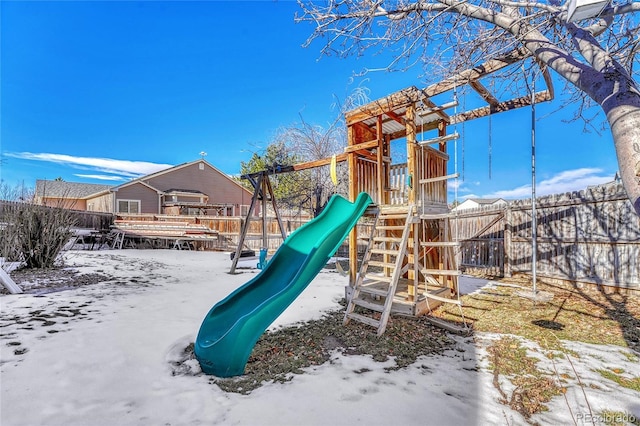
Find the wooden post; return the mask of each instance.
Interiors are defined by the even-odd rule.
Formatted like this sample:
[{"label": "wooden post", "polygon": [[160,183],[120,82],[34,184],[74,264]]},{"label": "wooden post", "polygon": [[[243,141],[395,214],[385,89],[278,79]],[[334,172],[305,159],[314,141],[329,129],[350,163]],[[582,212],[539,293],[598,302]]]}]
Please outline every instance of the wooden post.
[{"label": "wooden post", "polygon": [[268,241],[267,218],[267,189],[268,191],[266,180],[270,178],[268,176],[266,173],[262,176],[260,188],[261,194],[262,224],[262,247],[268,249]]},{"label": "wooden post", "polygon": [[[235,254],[232,263],[230,270],[231,274],[235,273],[235,270],[243,248],[245,238],[248,231],[249,225],[251,220],[251,216],[256,204],[262,183],[263,178],[263,174],[258,175],[258,182],[254,184],[254,194],[253,194],[249,210],[246,218],[242,226]],[[264,215],[264,210],[262,214]]]},{"label": "wooden post", "polygon": [[278,224],[283,242],[286,238],[286,233],[276,203],[275,195],[271,184],[269,176],[267,174],[266,179],[266,184],[268,191],[269,197],[270,197],[276,218]]},{"label": "wooden post", "polygon": [[384,141],[382,125],[382,117],[380,114],[377,118],[376,127],[376,132],[378,145],[377,150],[377,170],[376,183],[378,195],[376,200],[378,204],[384,204],[384,194],[385,190],[384,185],[384,179],[383,175],[385,171],[384,165],[383,160],[384,162],[383,150],[384,146]]},{"label": "wooden post", "polygon": [[416,134],[415,111],[415,104],[411,104],[407,107],[406,114],[406,136],[407,158],[408,177],[410,185],[408,189],[408,204],[411,205],[415,204],[416,199],[415,192],[417,187],[416,182],[419,177],[416,174],[416,163],[415,154]]},{"label": "wooden post", "polygon": [[[416,193],[417,183],[421,177],[417,175],[416,154],[416,141],[415,104],[410,104],[407,108],[405,117],[407,160],[407,170],[409,182],[408,187],[408,202],[409,206],[415,205],[416,201]],[[407,273],[408,285],[407,291],[410,300],[414,300],[416,293],[415,281],[417,277],[414,270],[410,268]],[[414,251],[417,236],[415,229],[408,243],[408,251],[407,256],[408,262],[415,262],[417,253]]]},{"label": "wooden post", "polygon": [[510,206],[507,206],[505,211],[504,224],[504,236],[503,245],[504,255],[503,259],[504,264],[503,266],[504,270],[503,273],[505,277],[512,277],[512,211]]},{"label": "wooden post", "polygon": [[[358,266],[357,255],[358,257],[357,236],[357,224],[349,234],[349,286],[354,287],[356,282]],[[357,172],[356,155],[353,151],[348,154],[349,182],[349,199],[353,202],[357,198],[358,179]],[[348,126],[347,131],[347,144],[350,146],[355,144],[355,135],[353,126]]]},{"label": "wooden post", "polygon": [[384,172],[383,178],[384,196],[382,200],[383,204],[390,204],[390,176],[391,162],[390,143],[391,135],[385,135],[383,143],[383,159],[384,163],[383,174]]}]

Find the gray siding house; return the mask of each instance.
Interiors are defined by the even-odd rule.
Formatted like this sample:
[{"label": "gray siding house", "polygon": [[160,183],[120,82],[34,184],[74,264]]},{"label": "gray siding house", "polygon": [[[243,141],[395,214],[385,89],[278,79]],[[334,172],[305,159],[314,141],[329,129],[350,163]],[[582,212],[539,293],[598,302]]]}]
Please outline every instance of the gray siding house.
[{"label": "gray siding house", "polygon": [[[253,194],[238,183],[203,159],[179,165],[135,179],[114,187],[102,186],[97,188],[90,194],[83,193],[82,197],[68,200],[76,209],[103,212],[129,214],[205,215],[222,216],[232,216],[245,215],[248,210]],[[59,190],[64,191],[64,187],[73,188],[79,185],[88,185],[56,181],[56,186],[60,186]]]}]

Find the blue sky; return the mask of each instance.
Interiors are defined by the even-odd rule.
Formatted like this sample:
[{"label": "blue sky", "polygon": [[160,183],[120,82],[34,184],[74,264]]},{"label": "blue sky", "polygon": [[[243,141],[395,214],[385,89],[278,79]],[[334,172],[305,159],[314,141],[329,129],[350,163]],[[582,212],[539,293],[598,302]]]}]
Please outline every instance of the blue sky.
[{"label": "blue sky", "polygon": [[[206,152],[208,161],[226,174],[238,174],[241,163],[266,147],[278,129],[298,123],[301,115],[306,122],[326,126],[338,115],[333,102],[342,101],[358,86],[368,87],[372,100],[412,85],[423,87],[420,68],[403,72],[372,72],[361,78],[353,75],[364,68],[384,67],[390,56],[369,54],[358,58],[319,57],[321,44],[318,40],[306,49],[301,46],[312,31],[310,25],[293,23],[298,7],[294,1],[117,2],[20,2],[1,1],[0,6],[0,120],[1,178],[6,184],[33,187],[37,178],[117,185],[133,177],[200,158],[200,151]],[[530,144],[530,109],[526,108],[466,124],[463,139],[458,142],[458,168],[464,179],[459,180],[458,196],[524,198],[530,194],[531,173]],[[576,190],[611,180],[618,169],[610,133],[582,133],[582,123],[564,123],[570,116],[568,108],[550,114],[560,106],[561,92],[554,102],[537,106],[537,191],[539,195]]]}]

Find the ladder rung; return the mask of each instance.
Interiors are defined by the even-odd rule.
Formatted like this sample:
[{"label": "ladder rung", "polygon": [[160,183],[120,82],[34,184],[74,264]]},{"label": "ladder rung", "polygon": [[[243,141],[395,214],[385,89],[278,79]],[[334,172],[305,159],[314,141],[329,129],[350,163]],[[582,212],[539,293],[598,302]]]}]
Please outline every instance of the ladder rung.
[{"label": "ladder rung", "polygon": [[348,313],[347,316],[349,318],[372,326],[376,328],[378,328],[380,324],[380,321],[373,318],[367,317],[366,316],[355,313]]},{"label": "ladder rung", "polygon": [[384,262],[382,261],[376,261],[372,260],[367,263],[372,266],[376,266],[390,268],[395,268],[395,263]]},{"label": "ladder rung", "polygon": [[427,140],[417,142],[421,145],[427,145],[437,143],[443,143],[458,139],[460,135],[456,132],[451,134],[438,137]]},{"label": "ladder rung", "polygon": [[421,179],[419,181],[421,184],[438,182],[450,179],[458,178],[460,174],[456,173],[453,173],[455,174],[446,175],[437,177]]},{"label": "ladder rung", "polygon": [[374,254],[383,254],[397,256],[398,254],[398,250],[380,249],[376,248],[372,248],[370,251]]},{"label": "ladder rung", "polygon": [[427,242],[421,242],[420,245],[424,247],[455,247],[460,245],[460,243],[451,241],[446,242],[438,241],[431,241]]},{"label": "ladder rung", "polygon": [[456,276],[460,275],[460,271],[456,270],[451,270],[431,269],[423,269],[420,271],[424,274],[433,275],[439,275]]},{"label": "ladder rung", "polygon": [[424,292],[426,293],[423,293],[426,298],[436,300],[445,303],[455,304],[461,306],[462,304],[460,300],[458,299],[452,299],[434,295],[428,292]]},{"label": "ladder rung", "polygon": [[377,312],[382,312],[384,309],[384,305],[378,304],[367,300],[355,298],[351,300],[352,304]]},{"label": "ladder rung", "polygon": [[376,229],[381,230],[404,230],[405,226],[403,225],[382,225],[380,226],[376,226]]}]

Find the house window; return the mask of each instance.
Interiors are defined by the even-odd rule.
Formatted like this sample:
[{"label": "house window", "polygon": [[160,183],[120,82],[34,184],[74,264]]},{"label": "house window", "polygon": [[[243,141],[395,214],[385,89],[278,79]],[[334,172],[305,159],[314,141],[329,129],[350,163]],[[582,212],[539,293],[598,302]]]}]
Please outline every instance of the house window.
[{"label": "house window", "polygon": [[138,200],[118,200],[117,204],[118,206],[118,213],[140,213],[140,201]]}]

